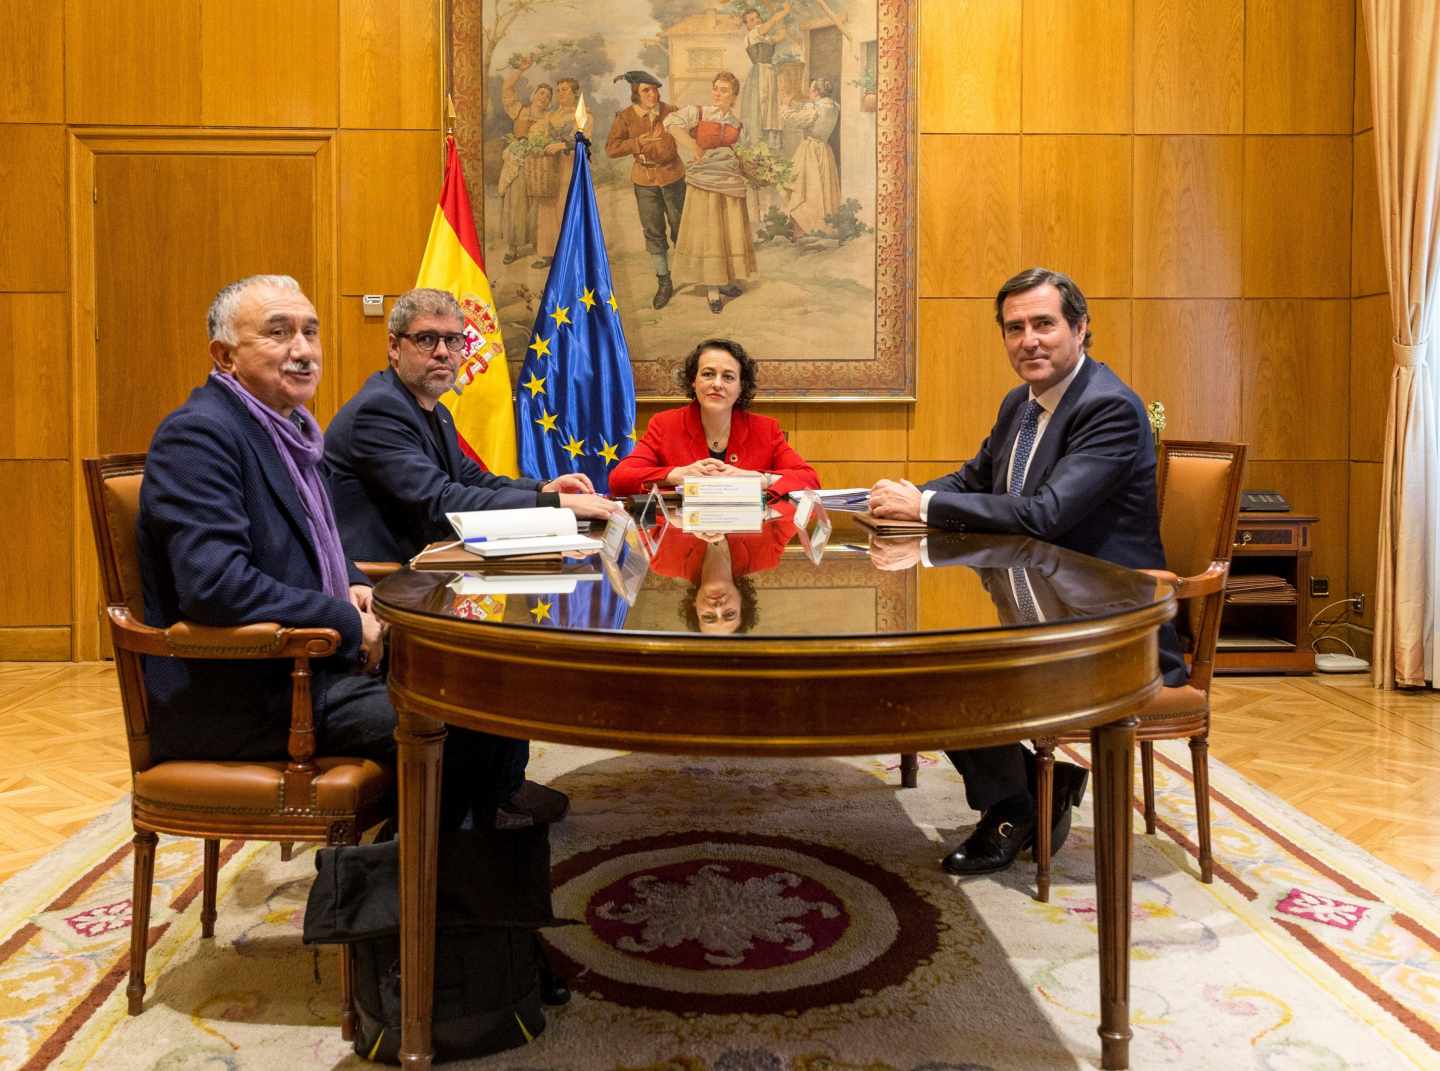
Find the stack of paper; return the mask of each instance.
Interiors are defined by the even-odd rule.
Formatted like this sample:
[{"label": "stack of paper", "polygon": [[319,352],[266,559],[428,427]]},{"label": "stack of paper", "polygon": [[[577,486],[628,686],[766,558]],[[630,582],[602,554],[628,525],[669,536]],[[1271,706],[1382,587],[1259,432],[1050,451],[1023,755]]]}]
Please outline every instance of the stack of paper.
[{"label": "stack of paper", "polygon": [[1231,574],[1226,583],[1226,603],[1237,605],[1295,605],[1298,593],[1294,586],[1282,577],[1262,574]]},{"label": "stack of paper", "polygon": [[[869,488],[861,487],[857,488],[823,489],[814,492],[819,498],[821,504],[831,511],[850,512],[864,511],[868,508]],[[789,497],[798,503],[807,491],[791,491]]]},{"label": "stack of paper", "polygon": [[601,549],[601,541],[578,534],[576,518],[571,509],[542,507],[541,508],[450,513],[447,517],[466,551],[484,558],[575,551],[589,552]]}]

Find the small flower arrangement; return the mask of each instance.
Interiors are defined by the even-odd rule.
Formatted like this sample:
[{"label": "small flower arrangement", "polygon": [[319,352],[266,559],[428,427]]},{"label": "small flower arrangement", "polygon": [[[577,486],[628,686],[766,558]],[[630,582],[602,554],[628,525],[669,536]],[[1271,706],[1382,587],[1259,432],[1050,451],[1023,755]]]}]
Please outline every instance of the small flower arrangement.
[{"label": "small flower arrangement", "polygon": [[1151,402],[1147,408],[1147,414],[1151,428],[1154,441],[1158,450],[1159,444],[1167,422],[1167,417],[1164,405],[1161,401],[1157,400]]},{"label": "small flower arrangement", "polygon": [[773,153],[768,144],[759,142],[739,147],[734,150],[743,176],[751,187],[757,189],[772,187],[788,190],[796,178],[793,162]]}]

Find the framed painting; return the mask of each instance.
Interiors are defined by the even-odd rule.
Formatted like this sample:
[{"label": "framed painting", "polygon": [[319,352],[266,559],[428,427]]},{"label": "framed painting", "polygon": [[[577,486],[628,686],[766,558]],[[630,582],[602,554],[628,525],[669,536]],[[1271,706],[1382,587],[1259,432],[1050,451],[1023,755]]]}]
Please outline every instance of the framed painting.
[{"label": "framed painting", "polygon": [[508,353],[523,356],[547,274],[570,181],[578,114],[591,143],[591,171],[640,400],[680,398],[683,359],[698,341],[711,336],[733,337],[760,361],[761,396],[769,400],[913,400],[916,380],[916,0],[450,0],[448,31],[456,133]]}]

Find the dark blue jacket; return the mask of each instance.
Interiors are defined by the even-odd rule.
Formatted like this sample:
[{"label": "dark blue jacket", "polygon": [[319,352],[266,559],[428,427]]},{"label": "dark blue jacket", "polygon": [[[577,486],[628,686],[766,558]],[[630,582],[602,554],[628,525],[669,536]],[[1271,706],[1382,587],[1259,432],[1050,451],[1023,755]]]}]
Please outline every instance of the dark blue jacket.
[{"label": "dark blue jacket", "polygon": [[1004,396],[995,425],[976,456],[957,471],[924,484],[922,489],[936,491],[928,506],[927,523],[945,529],[1019,533],[1131,568],[1165,568],[1165,560],[1159,533],[1154,442],[1142,401],[1107,366],[1088,357],[1051,417],[1032,458],[1021,496],[1006,494],[1009,463],[1029,387],[1023,383]]},{"label": "dark blue jacket", "polygon": [[[141,490],[138,541],[147,625],[166,627],[183,618],[214,627],[273,621],[287,626],[334,628],[343,637],[338,655],[317,664],[311,692],[317,711],[323,710],[325,689],[332,674],[348,672],[356,664],[362,636],[360,616],[351,604],[326,595],[299,496],[266,431],[225,388],[208,381],[161,423],[150,444]],[[285,756],[291,705],[291,660],[220,661],[146,657],[144,670],[158,758],[273,758]],[[353,567],[352,583],[368,583]]]},{"label": "dark blue jacket", "polygon": [[436,403],[444,447],[437,445],[423,408],[390,368],[370,376],[359,392],[341,408],[326,430],[325,469],[346,555],[357,561],[407,561],[432,541],[454,537],[445,515],[450,512],[536,507],[540,481],[490,474],[461,452],[451,415],[442,403]]},{"label": "dark blue jacket", "polygon": [[[1104,364],[1088,357],[1056,408],[1032,457],[1020,496],[1007,494],[1009,463],[1029,387],[1026,383],[1011,390],[1002,401],[994,427],[977,454],[959,470],[922,485],[922,490],[934,490],[926,515],[928,524],[938,528],[1023,534],[1120,565],[1138,569],[1165,569],[1165,556],[1159,533],[1155,447],[1145,408],[1140,398]],[[1170,624],[1160,633],[1160,660],[1167,684],[1180,684],[1186,679],[1178,636]]]}]

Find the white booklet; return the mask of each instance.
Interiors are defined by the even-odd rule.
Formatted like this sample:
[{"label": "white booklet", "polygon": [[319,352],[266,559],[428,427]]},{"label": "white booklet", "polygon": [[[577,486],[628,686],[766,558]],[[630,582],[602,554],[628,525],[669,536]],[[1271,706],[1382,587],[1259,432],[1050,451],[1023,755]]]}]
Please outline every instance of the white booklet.
[{"label": "white booklet", "polygon": [[571,571],[540,574],[458,574],[449,583],[449,588],[459,595],[540,594],[572,594],[581,581],[599,580],[602,573],[595,571]]},{"label": "white booklet", "polygon": [[560,553],[570,551],[589,552],[599,550],[602,544],[599,540],[578,534],[576,515],[570,509],[553,507],[448,513],[447,518],[467,551],[488,558],[527,554]]}]

